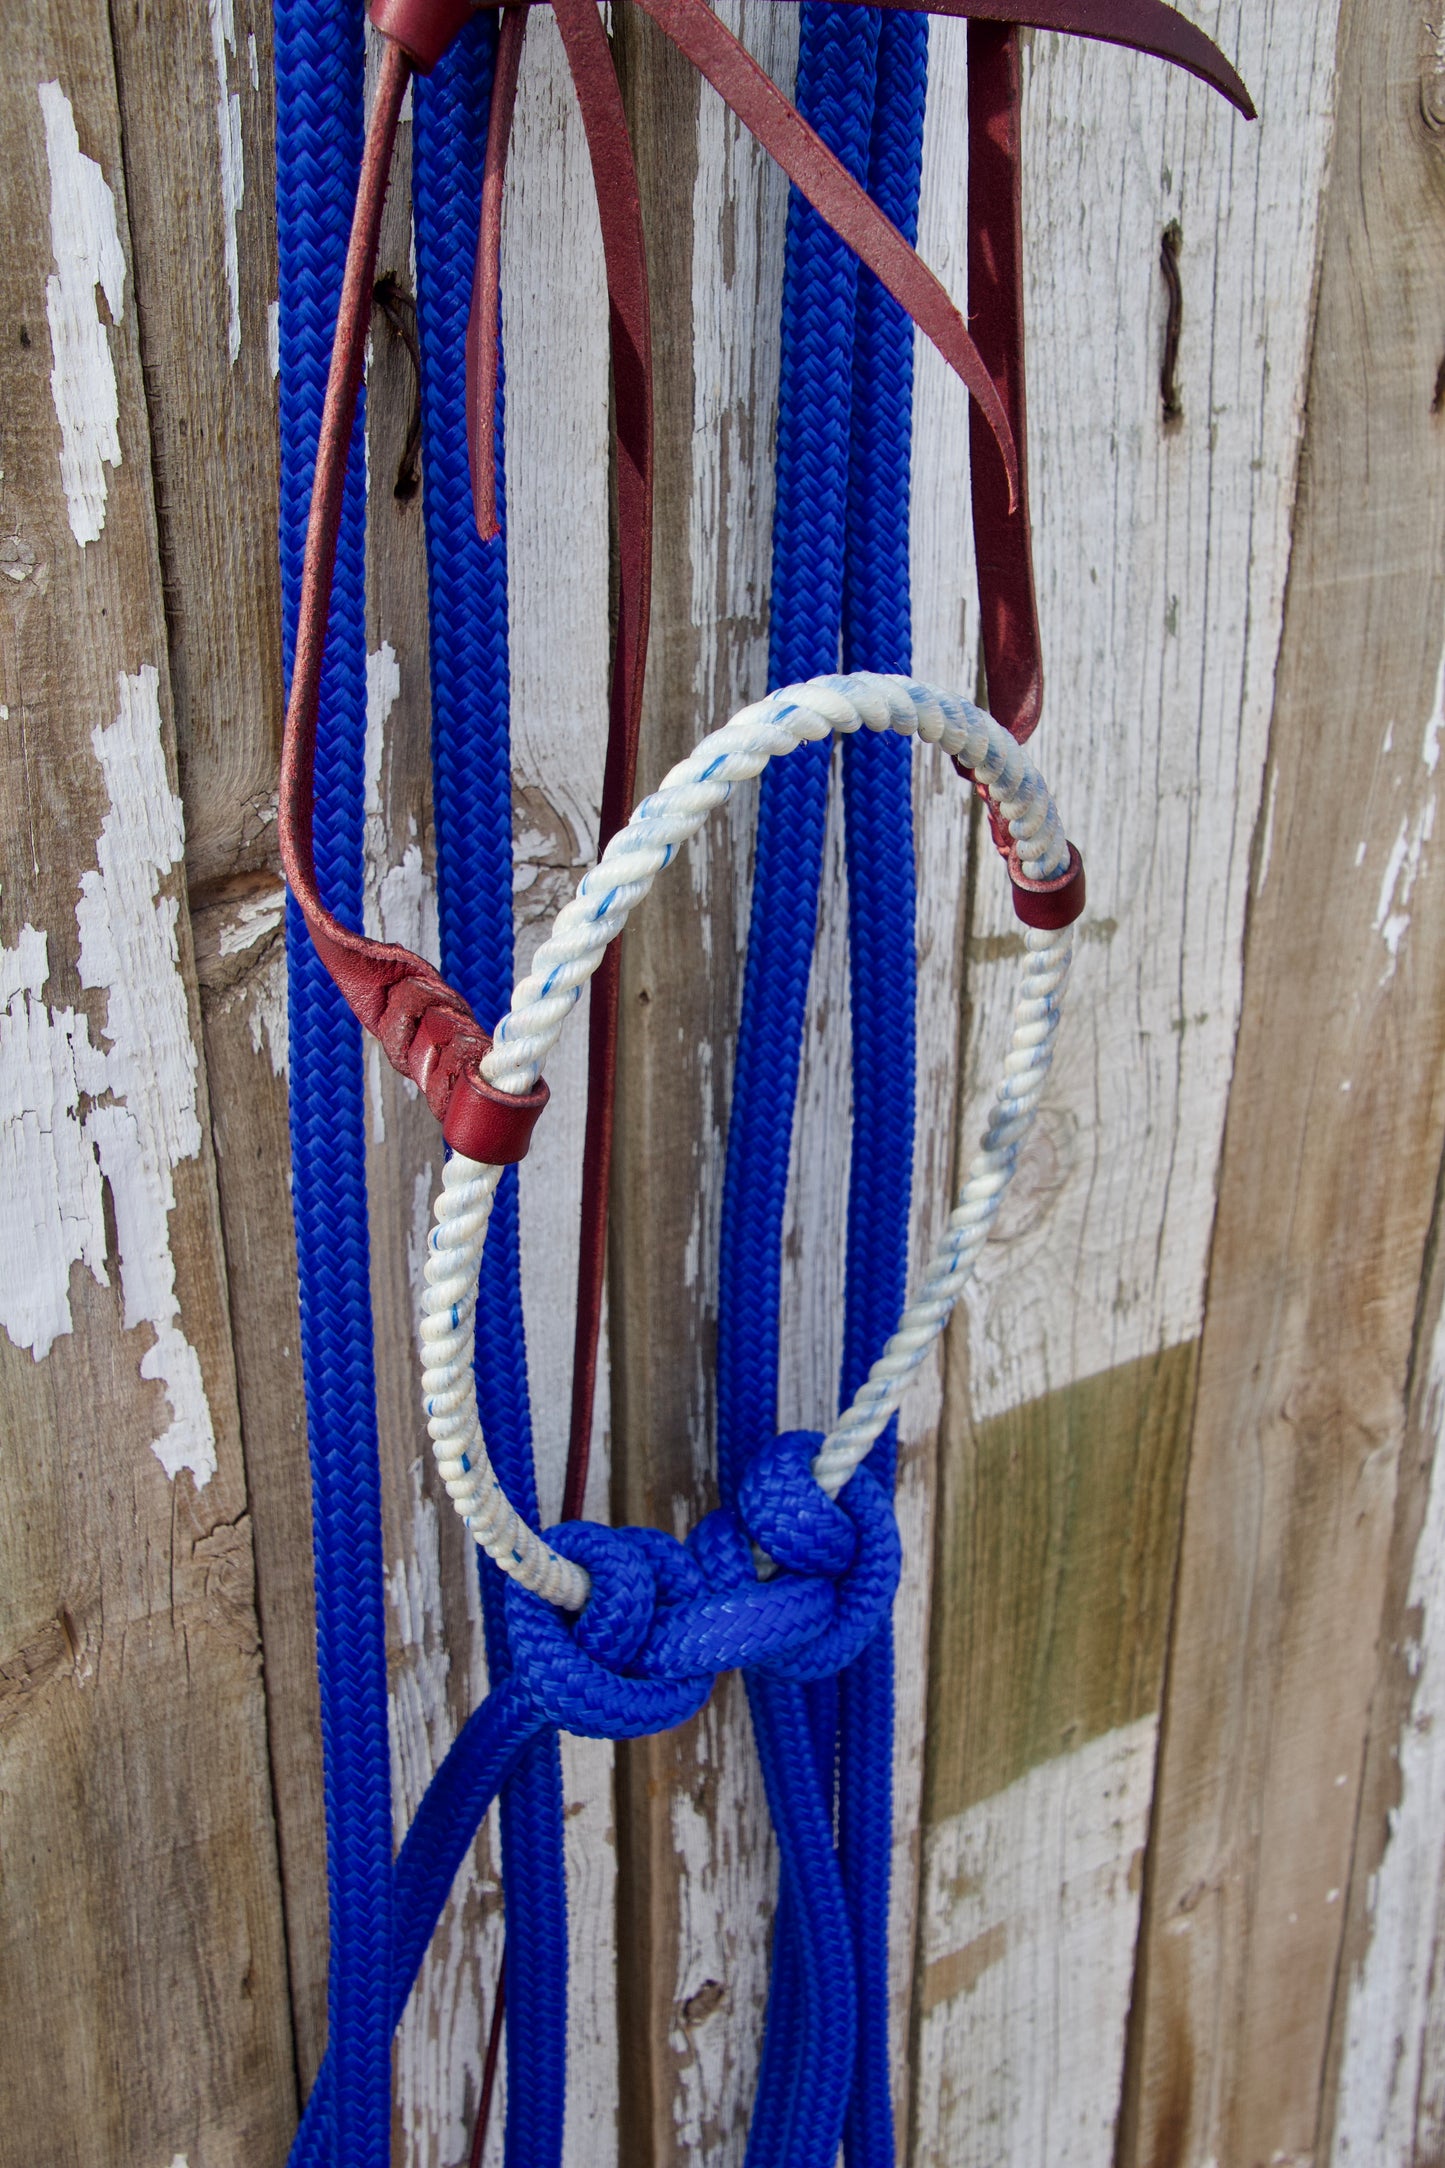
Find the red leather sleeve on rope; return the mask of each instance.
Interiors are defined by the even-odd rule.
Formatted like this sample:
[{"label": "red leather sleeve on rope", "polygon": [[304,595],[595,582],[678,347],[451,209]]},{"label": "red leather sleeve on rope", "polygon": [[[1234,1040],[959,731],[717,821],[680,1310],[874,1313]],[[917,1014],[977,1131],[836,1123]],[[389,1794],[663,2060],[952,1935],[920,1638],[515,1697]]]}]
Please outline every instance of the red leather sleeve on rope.
[{"label": "red leather sleeve on rope", "polygon": [[492,1044],[465,1003],[429,962],[398,945],[372,941],[346,927],[327,909],[317,890],[313,842],[315,761],[321,673],[350,439],[363,368],[380,222],[401,102],[411,73],[411,60],[399,44],[386,45],[363,158],[322,419],[306,542],[292,681],[281,754],[278,823],[283,868],[319,955],[358,1020],[379,1040],[395,1066],[420,1085],[449,1143],[471,1157],[502,1165],[522,1157],[548,1094],[543,1082],[523,1096],[502,1093],[482,1080],[478,1065]]},{"label": "red leather sleeve on rope", "polygon": [[372,26],[402,49],[418,72],[429,73],[474,13],[473,0],[373,0],[367,14]]},{"label": "red leather sleeve on rope", "polygon": [[1064,928],[1077,920],[1086,906],[1086,885],[1084,865],[1077,847],[1070,843],[1070,862],[1064,873],[1047,882],[1034,881],[1023,875],[1011,856],[1008,867],[1015,912],[1020,921],[1032,928],[1052,931]]}]

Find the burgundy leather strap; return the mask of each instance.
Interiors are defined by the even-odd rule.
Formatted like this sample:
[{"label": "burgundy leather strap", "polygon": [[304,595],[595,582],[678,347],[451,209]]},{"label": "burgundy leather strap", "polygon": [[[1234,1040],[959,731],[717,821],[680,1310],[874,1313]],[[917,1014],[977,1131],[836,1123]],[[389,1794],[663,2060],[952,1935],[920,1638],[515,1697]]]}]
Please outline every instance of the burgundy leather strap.
[{"label": "burgundy leather strap", "polygon": [[420,1086],[453,1147],[491,1164],[520,1160],[548,1095],[543,1083],[521,1098],[496,1091],[482,1080],[478,1065],[492,1044],[465,1003],[430,964],[401,946],[372,941],[350,930],[328,911],[317,890],[313,844],[314,776],[320,681],[351,431],[363,369],[380,222],[400,107],[411,71],[411,61],[398,44],[385,48],[365,147],[322,419],[304,557],[295,654],[281,758],[278,822],[282,864],[320,957],[362,1025],[379,1039],[391,1062]]},{"label": "burgundy leather strap", "polygon": [[496,53],[485,158],[480,220],[466,348],[466,395],[469,461],[475,518],[480,538],[489,542],[500,532],[495,455],[497,396],[500,349],[500,251],[504,180],[527,16],[527,6],[507,6],[502,15]]},{"label": "burgundy leather strap", "polygon": [[895,298],[967,386],[1001,453],[1012,501],[1018,484],[1018,460],[1002,401],[961,316],[944,287],[704,0],[637,0],[663,32],[704,75],[822,217]]},{"label": "burgundy leather strap", "polygon": [[998,458],[976,412],[970,414],[971,498],[988,711],[1021,743],[1034,731],[1042,705],[1043,675],[1034,586],[1028,495],[1022,268],[1019,55],[1016,25],[976,20],[968,28],[968,303],[976,343],[1002,399],[1019,453],[1020,481],[1016,502],[1010,506]]},{"label": "burgundy leather strap", "polygon": [[[633,799],[650,607],[653,467],[650,312],[639,190],[625,113],[609,42],[593,0],[552,0],[586,133],[599,207],[608,295],[615,466],[617,591],[606,752],[599,826],[599,850],[625,823]],[[606,1260],[607,1214],[615,1103],[620,958],[611,947],[592,982],[589,1007],[589,1055],[570,1439],[563,1517],[580,1512],[587,1475]],[[484,540],[497,533],[495,446],[500,317],[500,243],[503,183],[526,10],[508,6],[503,15],[495,68],[468,345],[468,434],[476,521]]]},{"label": "burgundy leather strap", "polygon": [[[610,45],[594,0],[552,0],[579,103],[598,195],[608,293],[615,462],[617,587],[607,743],[599,819],[599,852],[625,824],[633,802],[650,611],[653,483],[653,431],[650,312],[639,186]],[[620,946],[612,943],[593,979],[590,994],[588,1076],[569,1443],[562,1509],[564,1519],[581,1515],[588,1474],[601,1317],[604,1297],[620,1000]]]},{"label": "burgundy leather strap", "polygon": [[[1034,27],[1116,45],[1169,61],[1218,90],[1248,120],[1256,117],[1255,107],[1238,73],[1211,39],[1163,0],[1022,0],[936,0],[842,0],[842,4],[885,5],[905,11]],[[502,0],[478,0],[478,6],[496,6]]]}]

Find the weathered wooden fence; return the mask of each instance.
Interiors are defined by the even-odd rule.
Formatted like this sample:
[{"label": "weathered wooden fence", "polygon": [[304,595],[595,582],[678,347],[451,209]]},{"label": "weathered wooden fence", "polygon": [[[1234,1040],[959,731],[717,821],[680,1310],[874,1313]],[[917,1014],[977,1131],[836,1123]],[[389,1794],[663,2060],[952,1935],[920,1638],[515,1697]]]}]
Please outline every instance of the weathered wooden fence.
[{"label": "weathered wooden fence", "polygon": [[[1445,1129],[1445,947],[1434,817],[1445,708],[1445,40],[1419,0],[1192,0],[1262,111],[1248,129],[1197,85],[1116,52],[1035,36],[1026,45],[1027,261],[1035,502],[1049,697],[1039,754],[1087,856],[1092,910],[1040,1133],[965,1315],[905,1409],[893,1948],[897,2085],[912,2168],[1255,2168],[1435,2164],[1445,2158],[1445,1276],[1435,1245]],[[0,2161],[173,2168],[279,2164],[324,2034],[325,1904],[306,1465],[287,1183],[285,987],[273,791],[280,729],[270,14],[262,0],[28,0],[8,11],[0,86]],[[734,1681],[692,1727],[614,1754],[584,1741],[565,1747],[573,1957],[569,2163],[740,2161],[766,1976],[772,1860],[743,1701]],[[658,601],[641,771],[650,777],[762,685],[785,188],[709,92],[616,0],[614,35],[639,145],[661,354]],[[609,619],[606,359],[600,249],[577,122],[546,10],[532,21],[505,217],[518,929],[524,953],[594,847]],[[711,1460],[714,1250],[745,918],[750,807],[696,845],[668,907],[629,933],[607,1385],[601,1396],[591,1510],[681,1528],[706,1504]],[[465,1538],[437,1494],[416,1409],[410,1317],[438,1137],[402,1082],[372,1062],[371,1186],[398,1828],[485,1681]],[[369,923],[414,946],[435,942],[420,501],[394,487],[416,391],[406,348],[377,316],[370,369],[371,626],[365,843]],[[1019,944],[957,785],[921,765],[919,1249],[978,1126]],[[793,1170],[783,1407],[785,1423],[830,1414],[837,1371],[847,1134],[846,958],[835,833]],[[398,2039],[397,2161],[461,2168],[474,2109],[502,1926],[490,1834],[455,1895]],[[944,682],[977,679],[963,396],[921,352],[915,425],[916,664]],[[581,1033],[553,1069],[554,1109],[522,1174],[530,1358],[546,1499],[560,1495],[570,1331],[565,1257],[580,1185]],[[956,293],[963,288],[963,26],[934,23],[921,247]],[[796,21],[772,0],[726,0],[729,18],[785,82]],[[1178,221],[1181,416],[1165,414],[1161,234]],[[382,260],[411,285],[405,137]]]}]

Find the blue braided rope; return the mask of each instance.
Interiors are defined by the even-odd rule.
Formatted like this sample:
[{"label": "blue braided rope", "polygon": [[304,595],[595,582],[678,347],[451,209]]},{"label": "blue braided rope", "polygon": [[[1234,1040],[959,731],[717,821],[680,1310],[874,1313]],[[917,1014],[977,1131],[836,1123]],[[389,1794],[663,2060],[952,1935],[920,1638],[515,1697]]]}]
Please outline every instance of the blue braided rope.
[{"label": "blue braided rope", "polygon": [[[916,904],[911,801],[911,747],[890,736],[847,740],[842,751],[849,909],[850,1012],[855,1050],[889,1044],[887,1065],[855,1055],[844,1340],[840,1398],[849,1402],[905,1305],[914,1131]],[[914,327],[872,275],[861,271],[856,314],[843,638],[845,667],[905,673],[912,668],[909,529]],[[889,1893],[891,1877],[894,1660],[891,1619],[840,1681],[838,1850],[851,1913],[859,2013],[857,2061],[844,2134],[848,2168],[891,2168],[894,2159],[889,2040]],[[927,74],[928,18],[888,12],[880,30],[868,189],[908,240],[916,241]],[[891,1493],[896,1476],[896,1421],[872,1449],[875,1474]]]},{"label": "blue braided rope", "polygon": [[[760,792],[751,926],[730,1111],[721,1244],[717,1383],[719,1483],[729,1502],[748,1459],[772,1434],[776,1423],[781,1236],[790,1142],[821,869],[830,748],[803,746],[765,775]],[[769,669],[771,685],[795,682],[838,667],[857,261],[794,190],[790,200],[782,309]],[[803,0],[796,94],[799,109],[858,178],[867,176],[878,16],[871,10]]]},{"label": "blue braided rope", "polygon": [[[465,350],[496,40],[495,23],[481,19],[464,32],[431,76],[415,84],[413,169],[424,424],[424,508],[428,549],[433,773],[442,965],[486,1026],[506,1011],[513,975],[512,841],[507,581],[505,536],[482,544],[473,520],[466,431]],[[506,2158],[510,2168],[553,2168],[561,2153],[565,2091],[567,1935],[560,1760],[555,1732],[531,1742],[502,1793],[501,1825],[507,1913],[508,2105]],[[498,1191],[482,1274],[477,1313],[476,1382],[489,1446],[507,1492],[535,1526],[538,1518],[520,1281],[517,1177],[513,1168]],[[510,1664],[499,1571],[479,1556],[490,1675],[503,1680]],[[505,516],[500,400],[496,450],[500,515]]]},{"label": "blue braided rope", "polygon": [[[511,1678],[487,1696],[462,1729],[424,1795],[396,1860],[394,1897],[397,1934],[390,1980],[390,2026],[396,2028],[456,1874],[489,1807],[543,1723],[530,1699]],[[288,2168],[319,2168],[331,2158],[330,2115],[335,2072],[329,2052],[313,2088]]]},{"label": "blue braided rope", "polygon": [[[844,2123],[852,2168],[881,2168],[894,2160],[888,2064],[887,1912],[891,1846],[892,1646],[886,1626],[837,1683],[803,1690],[756,1676],[748,1682],[764,1775],[783,1854],[772,1985],[749,2166],[832,2160]],[[906,671],[910,663],[908,520],[912,376],[912,326],[796,200],[791,207],[782,320],[782,377],[773,568],[773,682],[834,666],[841,637],[849,666]],[[776,1422],[778,1273],[796,1067],[778,1069],[778,1045],[800,1049],[826,800],[826,750],[800,775],[796,759],[764,785],[724,1206],[719,1375],[720,1461],[725,1493]],[[804,6],[797,103],[911,239],[916,229],[927,41],[926,23]],[[844,748],[843,773],[849,879],[850,981],[855,1044],[913,1045],[914,899],[909,748],[871,736]],[[866,1062],[856,1064],[842,1392],[849,1397],[895,1324],[904,1300],[913,1127],[911,1058],[900,1090]],[[876,1449],[879,1479],[892,1486],[896,1438],[892,1428]],[[813,878],[814,911],[797,913],[799,870]],[[834,1885],[845,1897],[845,1929],[835,1930]],[[840,2073],[831,2050],[842,2042],[849,2057]],[[835,1780],[839,1851],[831,1844]]]},{"label": "blue braided rope", "polygon": [[[293,903],[287,915],[292,1171],[312,1487],[317,1626],[324,1753],[330,1931],[328,2050],[334,2074],[324,2136],[326,2156],[351,2168],[389,2168],[390,2144],[391,1811],[380,1507],[366,1209],[363,1073],[359,1028],[317,958]],[[281,541],[287,678],[294,651],[303,545],[320,418],[361,151],[363,22],[350,0],[276,0],[278,250],[280,271]],[[361,413],[353,438],[320,701],[314,848],[322,893],[341,918],[360,925],[365,697],[364,474]]]},{"label": "blue braided rope", "polygon": [[[718,1391],[719,1477],[724,1500],[734,1497],[743,1469],[776,1429],[782,1220],[820,881],[830,758],[827,745],[802,749],[764,780],[760,800],[749,946],[731,1105],[720,1258]],[[782,1845],[772,1976],[747,2168],[832,2168],[849,2095],[856,2022],[856,1990],[841,1879],[832,1843],[833,1709],[796,1685],[752,1675],[747,1683],[764,1779],[775,1824],[809,1832]],[[769,668],[774,686],[836,667],[842,618],[856,261],[795,191],[790,204],[784,279]],[[799,109],[858,178],[868,173],[879,18],[874,12],[804,2],[795,97]],[[781,1743],[811,1740],[807,1758]]]}]

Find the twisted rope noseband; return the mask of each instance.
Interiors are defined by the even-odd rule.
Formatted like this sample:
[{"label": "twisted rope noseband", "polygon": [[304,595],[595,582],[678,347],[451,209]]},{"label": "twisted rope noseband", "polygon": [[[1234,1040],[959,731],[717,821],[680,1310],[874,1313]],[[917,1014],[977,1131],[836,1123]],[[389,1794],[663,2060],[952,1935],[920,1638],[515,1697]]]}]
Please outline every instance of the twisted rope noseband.
[{"label": "twisted rope noseband", "polygon": [[[1047,1078],[1072,944],[1067,928],[1083,905],[1083,882],[1042,777],[1017,742],[972,705],[902,679],[860,674],[789,687],[748,708],[706,739],[641,804],[560,913],[497,1030],[482,1071],[496,1091],[530,1094],[587,982],[660,872],[738,785],[799,744],[869,728],[936,743],[977,781],[1009,836],[1015,876],[1039,902],[1038,925],[1030,928],[1014,1035],[989,1127],[924,1281],[862,1387],[812,1460],[813,1475],[827,1498],[836,1499],[898,1406],[905,1384],[944,1325],[988,1234]],[[585,1568],[544,1541],[519,1516],[495,1475],[483,1439],[471,1359],[476,1283],[500,1167],[453,1155],[435,1205],[421,1329],[424,1406],[441,1476],[475,1540],[510,1578],[543,1601],[581,1612],[591,1584]]]}]

